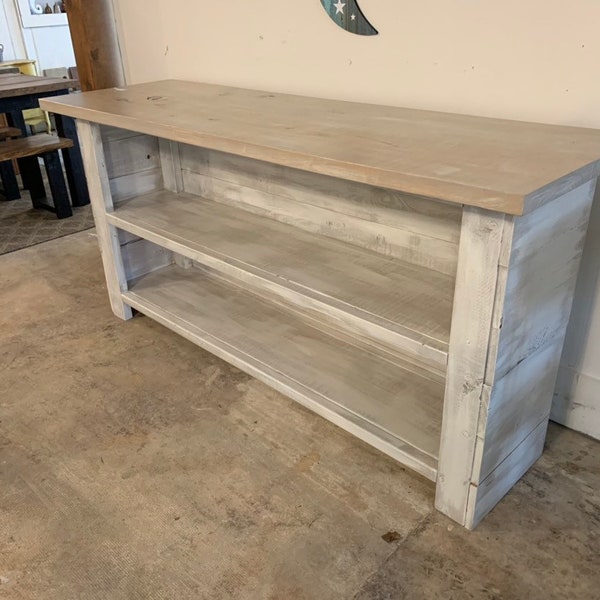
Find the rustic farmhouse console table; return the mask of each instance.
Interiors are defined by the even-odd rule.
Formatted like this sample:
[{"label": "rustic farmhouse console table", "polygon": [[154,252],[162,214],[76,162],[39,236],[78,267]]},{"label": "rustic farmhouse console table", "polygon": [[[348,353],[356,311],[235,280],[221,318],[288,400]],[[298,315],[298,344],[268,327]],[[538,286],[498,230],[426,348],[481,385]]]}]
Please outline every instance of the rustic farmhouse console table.
[{"label": "rustic farmhouse console table", "polygon": [[600,162],[600,131],[333,101],[186,82],[166,81],[43,100],[42,109],[76,118],[113,313],[127,320],[134,308],[253,375],[436,482],[436,508],[465,526],[474,528],[542,453],[554,386]]}]

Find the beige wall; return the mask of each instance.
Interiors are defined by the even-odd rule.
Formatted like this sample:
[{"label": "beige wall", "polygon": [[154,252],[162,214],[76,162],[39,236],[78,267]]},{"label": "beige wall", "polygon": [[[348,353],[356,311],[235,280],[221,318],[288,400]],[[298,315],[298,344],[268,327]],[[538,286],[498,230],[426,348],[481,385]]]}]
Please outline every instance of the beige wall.
[{"label": "beige wall", "polygon": [[231,0],[227,2],[176,0],[143,2],[118,0],[131,83],[167,76],[347,99],[525,119],[600,127],[600,77],[596,76],[600,51],[600,4],[595,0],[528,0],[487,1],[483,0],[361,0],[362,9],[381,34],[375,37],[358,37],[342,31],[330,21],[317,0],[298,2],[275,0]]},{"label": "beige wall", "polygon": [[[358,37],[340,30],[329,19],[317,0],[298,2],[275,0],[231,0],[227,2],[176,0],[143,2],[116,0],[129,83],[169,77],[212,82],[334,98],[600,128],[600,78],[598,74],[600,51],[600,3],[595,0],[577,0],[567,3],[562,0],[495,0],[361,0],[361,7],[381,35],[374,37]],[[555,418],[600,437],[600,360],[600,302],[596,302],[599,265],[588,243],[584,280],[576,307],[577,325],[572,328],[565,366],[574,377],[561,377],[560,402],[555,408]],[[573,410],[581,399],[585,404],[585,417]],[[600,209],[593,218],[596,232],[600,229]],[[579,376],[585,376],[585,394]]]},{"label": "beige wall", "polygon": [[134,83],[169,78],[169,73],[166,46],[166,32],[165,15],[163,15],[164,5],[169,3],[155,0],[148,0],[144,3],[134,0],[113,0],[113,4],[119,37],[119,42],[123,59],[127,83]]}]

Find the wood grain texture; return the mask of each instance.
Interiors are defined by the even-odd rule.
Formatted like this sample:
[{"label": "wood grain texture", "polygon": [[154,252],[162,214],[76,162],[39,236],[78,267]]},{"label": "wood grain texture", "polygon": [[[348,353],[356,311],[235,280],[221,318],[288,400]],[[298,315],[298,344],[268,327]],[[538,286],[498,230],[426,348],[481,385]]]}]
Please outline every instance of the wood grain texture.
[{"label": "wood grain texture", "polygon": [[600,174],[600,131],[582,129],[327,100],[181,81],[164,81],[131,86],[123,91],[111,89],[42,101],[43,109],[75,117],[142,132],[172,140],[240,155],[300,169],[414,194],[518,215],[528,212]]},{"label": "wood grain texture", "polygon": [[[489,391],[480,409],[478,438],[473,466],[472,485],[481,485],[533,431],[537,426],[549,417],[556,378],[584,243],[595,183],[591,181],[544,206],[534,213],[515,220],[512,240],[500,258],[498,269],[499,290],[492,320],[490,348],[486,380]],[[507,490],[518,480],[504,481],[497,474],[485,484],[491,498],[500,493],[491,489],[495,486]],[[481,507],[469,507],[468,513],[482,518],[485,513]],[[478,502],[479,494],[471,494],[469,501]],[[507,478],[517,473],[519,469],[506,472]]]},{"label": "wood grain texture", "polygon": [[110,139],[104,140],[104,149],[108,174],[110,179],[113,179],[139,172],[161,168],[159,145],[157,138],[145,135],[137,135],[132,137],[116,139]]},{"label": "wood grain texture", "polygon": [[184,190],[313,232],[360,246],[450,275],[455,275],[456,269],[461,212],[460,207],[383,189],[315,174],[232,155],[184,145],[180,148]]},{"label": "wood grain texture", "polygon": [[5,126],[7,127],[0,127],[0,140],[4,140],[8,138],[18,138],[22,136],[21,130],[15,127],[11,127]]},{"label": "wood grain texture", "polygon": [[250,286],[268,290],[298,305],[315,308],[336,318],[337,323],[407,352],[435,365],[438,373],[445,370],[454,284],[451,277],[320,236],[309,234],[287,225],[187,194],[178,194],[162,191],[122,203],[114,213],[106,215],[110,223],[191,258],[229,275]]},{"label": "wood grain texture", "polygon": [[528,470],[542,454],[549,419],[546,416],[505,460],[478,485],[471,485],[466,524],[469,529],[474,529],[512,487]]},{"label": "wood grain texture", "polygon": [[[544,430],[549,416],[553,390],[577,275],[595,182],[589,182],[520,219],[504,216],[504,230],[499,246],[494,228],[480,223],[481,238],[472,236],[473,228],[465,218],[462,234],[480,245],[465,246],[466,272],[463,266],[463,247],[461,242],[452,331],[459,331],[456,347],[451,333],[444,419],[449,415],[448,458],[446,454],[446,419],[443,423],[436,505],[454,519],[463,514],[463,525],[472,528],[519,478],[541,451],[537,440],[528,445],[534,430],[542,425]],[[445,500],[447,463],[455,469],[451,482],[451,501]],[[482,312],[479,308],[479,285],[485,283],[486,297]],[[461,313],[464,302],[463,290],[471,294],[469,312]],[[459,500],[465,504],[453,504]]]},{"label": "wood grain texture", "polygon": [[0,141],[0,162],[31,156],[35,156],[47,152],[51,152],[61,149],[73,147],[73,141],[66,138],[62,138],[46,134],[38,134],[38,135]]},{"label": "wood grain texture", "polygon": [[121,201],[137,197],[163,188],[163,170],[159,167],[154,169],[144,170],[137,173],[133,173],[116,178],[110,179],[110,187],[114,204],[118,206]]},{"label": "wood grain texture", "polygon": [[[384,225],[418,231],[423,228],[423,233],[451,242],[458,242],[462,208],[453,204],[436,201],[391,190],[317,174],[240,156],[188,145],[180,145],[181,169],[190,171],[266,192],[288,199],[320,207]],[[420,221],[419,217],[428,217],[424,222]]]},{"label": "wood grain texture", "polygon": [[563,340],[569,318],[575,285],[583,248],[595,185],[594,179],[531,214],[516,220],[506,286],[506,301],[502,313],[502,333],[499,340],[495,379],[500,379],[512,368],[537,350],[556,340]]},{"label": "wood grain texture", "polygon": [[169,141],[161,138],[159,141],[160,153],[160,159],[163,176],[164,186],[165,189],[173,192],[181,192],[184,188],[180,154],[180,148],[178,143]]},{"label": "wood grain texture", "polygon": [[18,74],[12,74],[8,75],[0,75],[0,99],[14,97],[31,94],[36,94],[69,89],[77,86],[78,82],[68,79],[46,77]]},{"label": "wood grain texture", "polygon": [[167,249],[143,239],[138,239],[129,241],[121,246],[121,252],[124,268],[125,275],[128,282],[135,280],[142,276],[174,263],[174,257],[172,252]]},{"label": "wood grain texture", "polygon": [[529,357],[494,384],[489,401],[482,414],[479,423],[479,438],[482,444],[480,461],[474,464],[472,480],[476,482],[484,480],[549,414],[561,351],[561,341],[548,346]]},{"label": "wood grain texture", "polygon": [[76,59],[78,75],[83,90],[94,90],[126,85],[122,59],[117,34],[113,4],[110,0],[96,0],[92,3],[81,0],[67,0],[67,10],[70,34]]},{"label": "wood grain texture", "polygon": [[489,390],[486,380],[487,357],[490,345],[492,321],[498,285],[498,265],[503,252],[503,243],[511,234],[512,222],[503,215],[465,206],[463,217],[449,351],[436,495],[436,507],[445,514],[462,524],[466,524],[468,500],[472,476],[481,406]]},{"label": "wood grain texture", "polygon": [[102,140],[104,144],[133,137],[137,137],[141,134],[138,132],[104,125],[100,127],[101,135]]},{"label": "wood grain texture", "polygon": [[143,277],[123,296],[126,302],[195,342],[283,392],[430,478],[435,479],[443,386],[413,373],[357,347],[326,335],[288,312],[197,268],[183,269],[173,266]]},{"label": "wood grain texture", "polygon": [[122,200],[131,198],[157,190],[162,189],[164,185],[160,146],[157,138],[117,128],[102,126],[101,133],[113,203],[116,207]]},{"label": "wood grain texture", "polygon": [[99,125],[77,120],[77,133],[80,141],[83,160],[88,181],[89,191],[93,214],[101,252],[104,269],[111,306],[115,315],[123,319],[129,319],[133,316],[130,306],[124,303],[121,296],[122,292],[127,290],[127,278],[125,273],[118,234],[114,226],[110,225],[106,219],[106,212],[113,210],[113,204]]}]

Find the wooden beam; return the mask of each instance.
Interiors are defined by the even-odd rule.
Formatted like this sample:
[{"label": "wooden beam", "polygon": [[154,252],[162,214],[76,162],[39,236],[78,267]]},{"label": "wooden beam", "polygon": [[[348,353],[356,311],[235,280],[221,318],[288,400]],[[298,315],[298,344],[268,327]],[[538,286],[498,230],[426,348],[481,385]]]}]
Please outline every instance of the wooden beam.
[{"label": "wooden beam", "polygon": [[81,0],[67,0],[67,12],[71,36],[77,65],[79,81],[82,91],[86,91],[125,86],[125,78],[116,28],[113,6],[111,0],[96,0],[92,2]]},{"label": "wooden beam", "polygon": [[105,272],[105,276],[111,305],[114,314],[118,317],[125,320],[133,318],[131,307],[125,304],[122,299],[121,294],[128,289],[127,282],[120,245],[116,228],[108,223],[106,219],[106,213],[114,210],[113,202],[99,126],[80,120],[77,124],[77,131],[81,146],[85,168],[88,179],[91,204]]}]

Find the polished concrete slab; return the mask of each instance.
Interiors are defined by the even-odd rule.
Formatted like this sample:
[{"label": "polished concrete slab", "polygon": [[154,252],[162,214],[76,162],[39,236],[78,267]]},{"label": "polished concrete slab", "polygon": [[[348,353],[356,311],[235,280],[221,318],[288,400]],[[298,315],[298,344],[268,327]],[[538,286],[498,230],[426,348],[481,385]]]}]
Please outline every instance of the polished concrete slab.
[{"label": "polished concrete slab", "polygon": [[510,599],[597,598],[600,587],[600,466],[598,442],[556,426],[551,427],[546,454],[475,532],[467,532],[433,510],[433,485],[265,386],[144,317],[122,323],[111,314],[104,288],[100,258],[93,232],[83,232],[0,257],[0,598],[57,600],[86,599],[366,599]]}]

